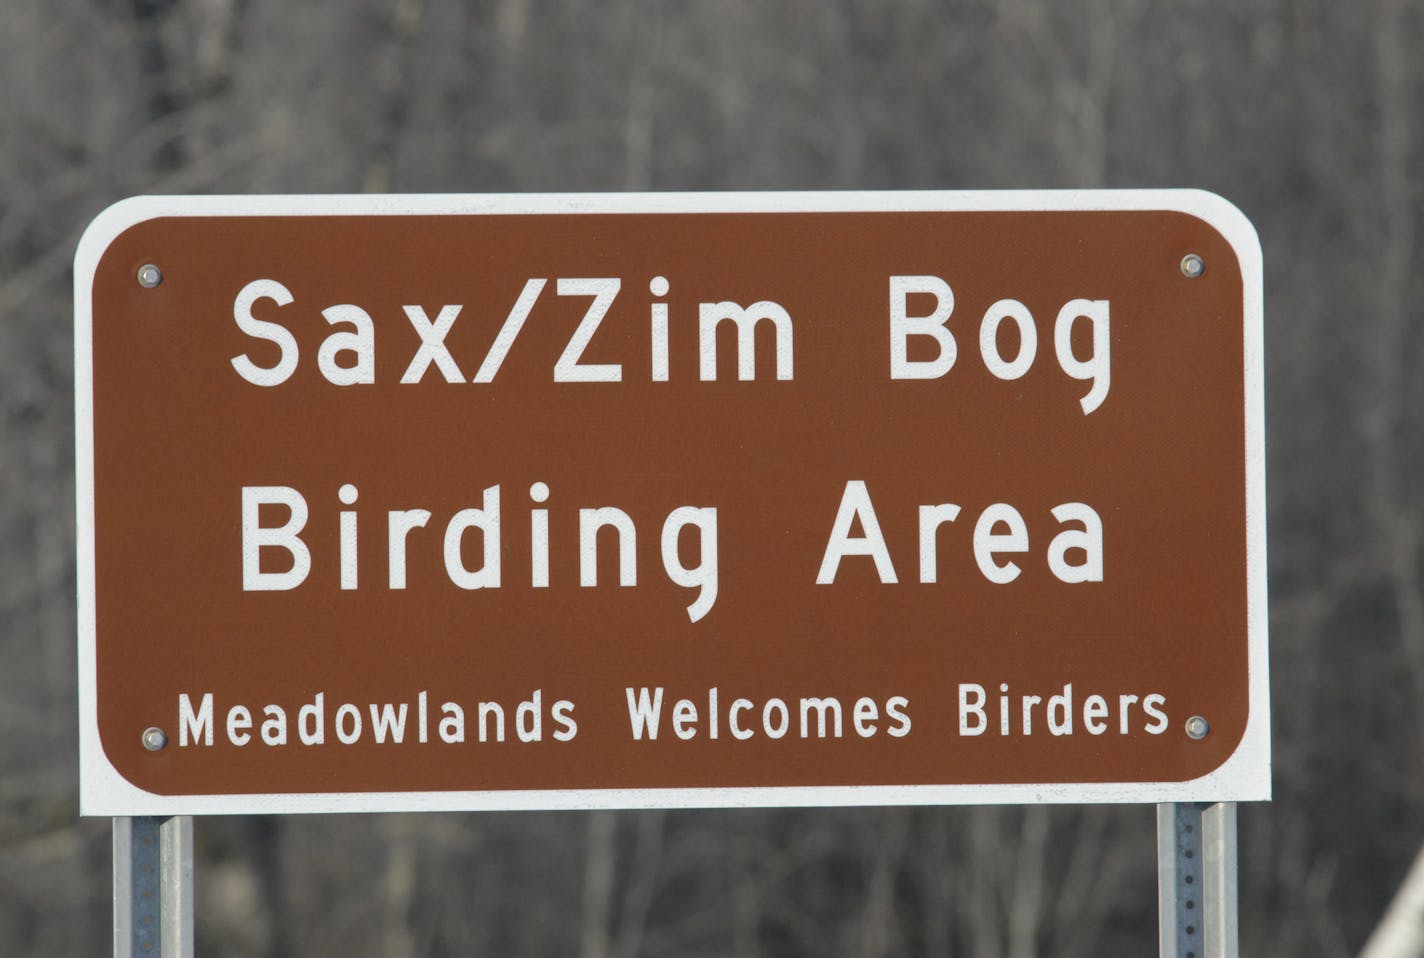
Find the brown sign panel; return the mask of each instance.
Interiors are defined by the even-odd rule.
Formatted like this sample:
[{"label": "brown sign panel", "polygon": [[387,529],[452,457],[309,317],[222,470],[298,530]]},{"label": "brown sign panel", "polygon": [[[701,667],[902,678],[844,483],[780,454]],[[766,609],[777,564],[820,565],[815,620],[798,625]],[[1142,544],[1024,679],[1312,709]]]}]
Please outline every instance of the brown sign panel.
[{"label": "brown sign panel", "polygon": [[83,801],[88,814],[850,803],[1218,800],[1268,797],[1259,247],[1246,219],[1217,196],[1184,192],[139,199],[114,206],[86,234],[76,266]]}]

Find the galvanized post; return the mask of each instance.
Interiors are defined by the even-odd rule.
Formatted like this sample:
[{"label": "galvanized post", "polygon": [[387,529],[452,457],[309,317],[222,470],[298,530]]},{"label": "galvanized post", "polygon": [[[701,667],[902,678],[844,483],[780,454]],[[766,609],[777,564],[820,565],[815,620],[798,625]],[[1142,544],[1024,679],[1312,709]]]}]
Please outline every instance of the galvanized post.
[{"label": "galvanized post", "polygon": [[192,818],[188,816],[163,817],[115,817],[113,823],[114,958],[192,958],[194,951]]},{"label": "galvanized post", "polygon": [[1160,953],[1163,958],[1239,958],[1237,899],[1236,809],[1234,803],[1164,803],[1158,805],[1158,858]]}]

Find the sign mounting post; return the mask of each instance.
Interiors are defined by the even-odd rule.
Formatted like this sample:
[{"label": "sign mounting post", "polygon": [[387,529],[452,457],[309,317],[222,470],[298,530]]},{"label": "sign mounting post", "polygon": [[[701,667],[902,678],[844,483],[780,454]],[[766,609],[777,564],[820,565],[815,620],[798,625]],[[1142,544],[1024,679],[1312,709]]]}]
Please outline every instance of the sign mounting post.
[{"label": "sign mounting post", "polygon": [[193,857],[192,817],[186,816],[152,817],[115,817],[113,824],[113,881],[115,958],[191,958],[194,948]]},{"label": "sign mounting post", "polygon": [[1163,803],[1158,806],[1159,906],[1160,952],[1163,958],[1239,958],[1236,803],[1216,803]]}]

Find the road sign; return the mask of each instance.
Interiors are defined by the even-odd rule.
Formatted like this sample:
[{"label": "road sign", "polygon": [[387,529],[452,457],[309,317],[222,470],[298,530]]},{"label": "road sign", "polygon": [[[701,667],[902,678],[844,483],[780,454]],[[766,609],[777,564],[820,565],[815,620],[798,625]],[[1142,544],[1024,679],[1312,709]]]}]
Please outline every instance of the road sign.
[{"label": "road sign", "polygon": [[1194,191],[533,196],[144,198],[116,204],[89,228],[76,259],[76,371],[83,811],[109,815],[368,810],[835,804],[1243,800],[1269,797],[1259,243],[1245,217],[1219,197]]}]

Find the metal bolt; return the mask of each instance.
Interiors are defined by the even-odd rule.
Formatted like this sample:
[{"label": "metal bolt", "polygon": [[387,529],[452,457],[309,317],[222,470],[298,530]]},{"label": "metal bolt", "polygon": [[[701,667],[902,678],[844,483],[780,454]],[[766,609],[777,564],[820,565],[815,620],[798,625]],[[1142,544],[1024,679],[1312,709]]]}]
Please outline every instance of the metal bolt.
[{"label": "metal bolt", "polygon": [[144,288],[151,289],[160,285],[163,280],[163,276],[159,268],[153,264],[145,264],[138,269],[137,276],[138,283]]},{"label": "metal bolt", "polygon": [[151,752],[155,752],[163,749],[166,745],[168,740],[166,734],[162,729],[155,727],[148,727],[142,734],[141,740],[144,748]]},{"label": "metal bolt", "polygon": [[1183,257],[1180,263],[1180,268],[1183,275],[1190,279],[1200,278],[1205,271],[1205,264],[1203,258],[1198,254],[1194,253],[1190,253]]},{"label": "metal bolt", "polygon": [[1201,716],[1192,716],[1186,721],[1185,728],[1187,736],[1194,740],[1200,740],[1206,737],[1209,731],[1209,725],[1206,719]]}]

